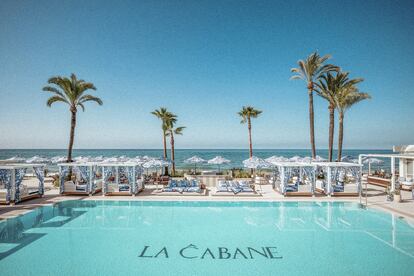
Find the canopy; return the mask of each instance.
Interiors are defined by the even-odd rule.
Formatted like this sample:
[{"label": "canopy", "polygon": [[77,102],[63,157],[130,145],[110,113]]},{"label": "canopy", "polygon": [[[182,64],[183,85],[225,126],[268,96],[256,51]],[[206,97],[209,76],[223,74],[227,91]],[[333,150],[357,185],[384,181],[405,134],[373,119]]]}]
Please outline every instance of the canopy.
[{"label": "canopy", "polygon": [[219,165],[227,163],[230,163],[230,160],[223,158],[225,157],[220,156],[216,156],[215,158],[208,160],[208,164],[212,164]]},{"label": "canopy", "polygon": [[272,164],[280,162],[285,162],[289,161],[289,159],[285,157],[281,156],[272,156],[266,159],[265,160],[265,161],[270,163]]},{"label": "canopy", "polygon": [[259,169],[268,168],[272,166],[270,163],[258,157],[254,156],[250,158],[243,161],[243,163],[244,167],[252,169]]},{"label": "canopy", "polygon": [[49,159],[38,156],[33,156],[33,157],[26,160],[26,163],[48,163],[49,161]]},{"label": "canopy", "polygon": [[203,163],[207,161],[202,158],[198,156],[193,156],[189,158],[184,161],[186,163],[194,164]]},{"label": "canopy", "polygon": [[318,162],[323,162],[328,160],[318,155],[316,155],[316,157],[312,160]]},{"label": "canopy", "polygon": [[63,156],[54,156],[56,157],[52,157],[50,161],[52,161],[50,162],[54,164],[59,163],[65,162],[67,161],[67,157]]},{"label": "canopy", "polygon": [[348,162],[357,163],[358,161],[357,159],[350,155],[345,155],[347,156],[343,156],[341,159],[341,162]]},{"label": "canopy", "polygon": [[366,158],[363,162],[365,164],[380,164],[384,163],[384,161],[377,158],[369,157],[370,158]]},{"label": "canopy", "polygon": [[302,157],[298,156],[294,156],[290,158],[289,157],[289,161],[296,162],[301,162],[302,161]]}]

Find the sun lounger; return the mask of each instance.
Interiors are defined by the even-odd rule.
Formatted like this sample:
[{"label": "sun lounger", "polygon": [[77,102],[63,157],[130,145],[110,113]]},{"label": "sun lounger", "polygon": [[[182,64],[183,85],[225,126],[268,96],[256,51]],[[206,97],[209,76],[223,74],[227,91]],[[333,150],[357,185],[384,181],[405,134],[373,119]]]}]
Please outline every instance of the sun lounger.
[{"label": "sun lounger", "polygon": [[216,190],[214,194],[211,195],[224,196],[233,196],[237,195],[244,196],[259,196],[259,195],[250,185],[247,181],[239,181],[233,180],[229,181],[219,180],[216,186]]},{"label": "sun lounger", "polygon": [[[158,195],[165,194],[177,194],[194,195],[203,194],[203,189],[201,189],[201,186],[198,180],[194,179],[192,180],[170,180],[167,186],[163,189],[161,193],[157,193]],[[204,191],[205,193],[205,188]]]}]

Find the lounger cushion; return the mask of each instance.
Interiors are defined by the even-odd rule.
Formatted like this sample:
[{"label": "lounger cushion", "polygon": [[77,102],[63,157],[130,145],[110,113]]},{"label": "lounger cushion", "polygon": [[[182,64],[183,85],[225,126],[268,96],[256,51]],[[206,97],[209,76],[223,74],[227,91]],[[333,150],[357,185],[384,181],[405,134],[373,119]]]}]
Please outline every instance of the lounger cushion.
[{"label": "lounger cushion", "polygon": [[86,191],[87,187],[87,185],[85,184],[77,184],[76,187],[76,191]]},{"label": "lounger cushion", "polygon": [[119,190],[119,192],[125,191],[129,191],[130,190],[130,186],[125,184],[119,184],[118,188]]}]

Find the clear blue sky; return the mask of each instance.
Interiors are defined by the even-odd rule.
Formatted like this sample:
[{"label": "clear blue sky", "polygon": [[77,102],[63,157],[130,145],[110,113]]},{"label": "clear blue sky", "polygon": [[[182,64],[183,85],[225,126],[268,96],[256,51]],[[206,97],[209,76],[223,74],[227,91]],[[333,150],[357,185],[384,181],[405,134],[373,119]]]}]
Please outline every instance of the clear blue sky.
[{"label": "clear blue sky", "polygon": [[[264,111],[262,116],[253,122],[253,140],[255,148],[309,148],[307,95],[303,81],[289,81],[291,67],[314,50],[334,55],[332,62],[351,72],[352,76],[366,78],[360,90],[371,93],[373,99],[357,105],[347,114],[345,124],[345,148],[389,148],[394,144],[413,143],[414,88],[414,5],[412,1],[140,1],[28,1],[2,0],[0,7],[0,148],[67,148],[69,128],[69,112],[67,106],[58,104],[49,109],[45,103],[49,95],[41,90],[50,76],[76,74],[83,79],[93,82],[99,90],[95,93],[105,101],[102,107],[89,103],[86,112],[79,112],[75,148],[162,148],[160,124],[149,112],[163,105],[179,116],[179,124],[186,126],[185,135],[176,139],[176,148],[247,148],[247,127],[239,123],[236,113],[243,105],[252,105]],[[327,148],[328,119],[327,103],[318,97],[315,102],[317,147]]]}]

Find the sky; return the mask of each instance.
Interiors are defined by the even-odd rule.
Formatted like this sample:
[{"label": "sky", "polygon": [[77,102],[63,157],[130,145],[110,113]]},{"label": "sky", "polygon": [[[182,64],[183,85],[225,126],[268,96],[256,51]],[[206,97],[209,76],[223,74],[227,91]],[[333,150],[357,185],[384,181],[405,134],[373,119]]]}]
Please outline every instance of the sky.
[{"label": "sky", "polygon": [[[253,143],[255,148],[309,148],[308,101],[305,82],[291,79],[291,68],[314,51],[332,56],[331,62],[350,72],[352,78],[361,77],[366,81],[359,85],[360,90],[371,94],[372,99],[358,104],[351,108],[345,117],[344,147],[353,149],[388,148],[400,144],[413,144],[414,30],[414,1],[236,1],[34,1],[2,0],[0,4],[0,148],[67,148],[69,135],[70,117],[68,105],[58,103],[49,108],[45,104],[50,95],[42,90],[50,76],[68,76],[73,72],[80,78],[94,83],[97,88],[94,94],[103,100],[104,106],[88,103],[85,112],[79,111],[74,148],[162,148],[161,124],[150,112],[162,106],[178,115],[178,126],[186,126],[183,136],[176,137],[176,148],[248,148],[247,126],[240,123],[237,113],[243,105],[251,105],[263,111],[259,118],[253,120]],[[315,97],[315,127],[317,148],[328,148],[328,113],[326,100]]]}]

